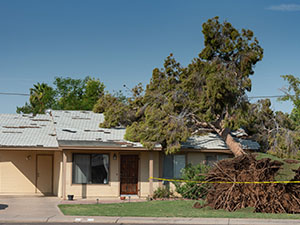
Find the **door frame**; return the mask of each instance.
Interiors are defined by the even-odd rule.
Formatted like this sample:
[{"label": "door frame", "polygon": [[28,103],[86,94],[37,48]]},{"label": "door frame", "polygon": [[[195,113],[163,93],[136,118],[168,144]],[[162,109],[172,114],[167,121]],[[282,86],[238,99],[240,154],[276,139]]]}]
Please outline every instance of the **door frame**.
[{"label": "door frame", "polygon": [[122,195],[121,192],[122,191],[121,188],[121,164],[122,162],[121,157],[124,156],[133,156],[131,155],[137,156],[138,162],[138,167],[137,170],[138,168],[137,180],[138,178],[137,185],[137,190],[136,194],[131,194],[134,195],[140,196],[140,167],[141,169],[140,163],[141,159],[140,161],[140,154],[138,153],[133,153],[127,152],[129,153],[120,153],[119,156],[119,193],[120,197]]},{"label": "door frame", "polygon": [[36,154],[36,163],[35,184],[35,193],[38,193],[38,185],[37,187],[38,183],[38,157],[41,156],[51,156],[51,164],[52,168],[51,173],[51,192],[48,194],[53,195],[53,191],[54,179],[54,155],[52,154]]}]

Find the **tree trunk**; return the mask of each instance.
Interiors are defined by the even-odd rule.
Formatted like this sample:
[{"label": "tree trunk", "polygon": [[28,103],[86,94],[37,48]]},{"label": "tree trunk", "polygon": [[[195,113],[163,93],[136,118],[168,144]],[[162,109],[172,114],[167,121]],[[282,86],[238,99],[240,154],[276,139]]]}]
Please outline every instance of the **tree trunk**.
[{"label": "tree trunk", "polygon": [[214,125],[210,124],[209,124],[215,132],[217,132],[219,136],[223,137],[222,138],[225,142],[234,155],[234,156],[238,156],[245,155],[246,153],[242,148],[240,144],[241,143],[236,142],[233,138],[230,133],[230,129],[227,128],[221,129],[216,128]]}]

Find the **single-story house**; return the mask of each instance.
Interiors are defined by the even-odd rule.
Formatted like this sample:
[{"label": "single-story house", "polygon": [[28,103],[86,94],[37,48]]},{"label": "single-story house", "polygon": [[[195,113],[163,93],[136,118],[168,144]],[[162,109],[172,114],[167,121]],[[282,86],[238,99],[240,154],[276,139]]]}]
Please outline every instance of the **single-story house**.
[{"label": "single-story house", "polygon": [[[73,195],[77,198],[100,198],[117,197],[121,195],[131,195],[143,198],[151,195],[155,189],[162,185],[161,181],[148,179],[151,177],[157,177],[176,178],[180,176],[180,170],[188,164],[209,163],[232,156],[231,152],[222,139],[217,135],[212,133],[201,136],[194,136],[188,139],[186,143],[182,143],[182,149],[178,154],[165,156],[159,145],[153,150],[147,150],[141,144],[124,140],[125,128],[104,129],[99,127],[99,123],[103,122],[104,118],[103,114],[98,114],[88,111],[52,111],[48,114],[42,115],[0,114],[0,195],[52,195],[64,198],[68,195]],[[246,150],[259,150],[259,145],[251,140],[237,139]]]}]

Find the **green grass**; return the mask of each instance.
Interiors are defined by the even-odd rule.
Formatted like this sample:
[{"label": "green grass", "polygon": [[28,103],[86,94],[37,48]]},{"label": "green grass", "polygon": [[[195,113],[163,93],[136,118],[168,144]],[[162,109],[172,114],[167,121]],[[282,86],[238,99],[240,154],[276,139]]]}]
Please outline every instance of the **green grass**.
[{"label": "green grass", "polygon": [[280,181],[288,181],[294,178],[295,174],[296,173],[291,170],[297,170],[300,166],[300,162],[298,163],[291,163],[293,164],[287,163],[284,161],[285,160],[272,155],[263,153],[257,153],[256,159],[269,158],[272,160],[276,160],[282,162],[283,164],[282,169],[279,170],[275,178],[275,180]]},{"label": "green grass", "polygon": [[59,206],[60,210],[66,215],[81,216],[115,216],[126,217],[130,216],[135,217],[195,217],[218,218],[254,218],[277,219],[300,219],[300,214],[275,214],[253,213],[253,208],[242,209],[238,211],[234,212],[229,212],[222,210],[214,210],[210,208],[206,207],[201,209],[196,209],[191,206],[197,201],[187,200],[175,200],[173,201],[157,201],[139,202],[125,203],[103,204],[77,205],[74,204],[70,205],[64,204]]}]

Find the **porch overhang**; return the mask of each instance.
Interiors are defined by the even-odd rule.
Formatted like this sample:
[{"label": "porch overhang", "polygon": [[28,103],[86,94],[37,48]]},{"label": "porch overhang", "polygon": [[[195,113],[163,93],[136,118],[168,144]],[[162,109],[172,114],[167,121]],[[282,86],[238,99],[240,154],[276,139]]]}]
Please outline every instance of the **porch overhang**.
[{"label": "porch overhang", "polygon": [[[132,146],[132,144],[124,142],[107,142],[91,141],[71,140],[58,140],[58,143],[61,149],[68,150],[103,150],[122,151],[151,151],[147,149],[143,147],[136,147]],[[155,148],[151,150],[152,151],[162,151],[162,148],[158,147]]]}]

